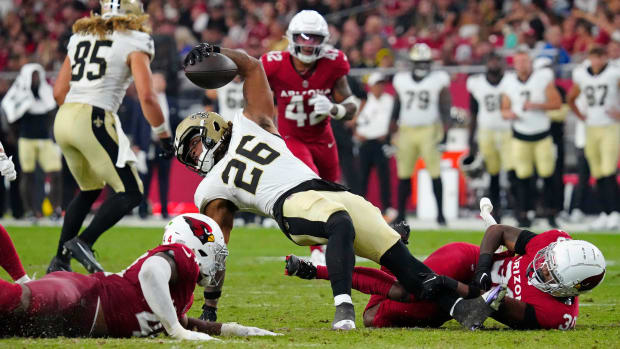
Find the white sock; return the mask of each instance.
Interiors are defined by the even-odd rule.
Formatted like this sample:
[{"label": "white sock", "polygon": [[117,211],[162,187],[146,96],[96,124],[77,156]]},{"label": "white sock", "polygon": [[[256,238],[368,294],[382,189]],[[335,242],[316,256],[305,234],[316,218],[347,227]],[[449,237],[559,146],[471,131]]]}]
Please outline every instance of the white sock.
[{"label": "white sock", "polygon": [[352,304],[352,300],[350,295],[346,294],[341,294],[334,297],[334,302],[335,306],[338,306],[343,303],[348,303]]},{"label": "white sock", "polygon": [[15,280],[15,283],[20,284],[22,284],[26,282],[31,281],[31,280],[28,276],[27,274],[23,276],[17,280]]}]

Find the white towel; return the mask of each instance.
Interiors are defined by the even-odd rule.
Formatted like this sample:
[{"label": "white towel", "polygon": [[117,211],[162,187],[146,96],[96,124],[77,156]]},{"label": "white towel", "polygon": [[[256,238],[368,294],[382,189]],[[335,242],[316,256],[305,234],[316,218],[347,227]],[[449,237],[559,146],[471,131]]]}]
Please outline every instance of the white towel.
[{"label": "white towel", "polygon": [[118,147],[119,149],[117,158],[116,167],[121,168],[125,167],[126,163],[132,162],[137,163],[137,158],[135,154],[131,148],[131,144],[128,138],[125,134],[122,128],[120,120],[117,114],[114,114],[115,121],[117,134],[118,138]]},{"label": "white towel", "polygon": [[[6,113],[8,122],[13,123],[20,119],[26,112],[37,114],[43,114],[52,110],[56,105],[53,95],[53,89],[46,80],[45,72],[41,64],[31,63],[22,66],[20,73],[2,101],[2,107]],[[31,90],[32,75],[36,70],[39,74],[40,83],[39,88],[39,99],[35,98]]]}]

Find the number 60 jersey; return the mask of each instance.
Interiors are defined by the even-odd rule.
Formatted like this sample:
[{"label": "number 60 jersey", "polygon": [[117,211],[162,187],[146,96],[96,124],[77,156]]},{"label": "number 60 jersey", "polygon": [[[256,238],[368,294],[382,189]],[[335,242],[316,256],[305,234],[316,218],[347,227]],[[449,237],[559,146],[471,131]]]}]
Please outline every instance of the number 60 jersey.
[{"label": "number 60 jersey", "polygon": [[222,199],[229,200],[241,210],[273,217],[273,206],[280,196],[290,189],[305,181],[319,178],[312,170],[290,152],[282,138],[278,135],[270,133],[248,118],[239,110],[233,118],[232,135],[227,152],[223,158],[217,162],[196,189],[194,200],[197,207],[202,211],[203,206],[216,199]]},{"label": "number 60 jersey", "polygon": [[347,58],[341,51],[333,49],[327,49],[325,55],[317,60],[315,66],[302,77],[294,68],[290,52],[286,51],[272,51],[262,56],[261,60],[271,88],[277,101],[278,115],[278,128],[283,137],[291,136],[308,143],[331,143],[334,139],[328,117],[324,115],[316,115],[314,107],[308,104],[309,99],[316,94],[324,95],[329,97],[332,93],[335,82],[343,76],[347,75],[350,69]]},{"label": "number 60 jersey", "polygon": [[116,113],[128,87],[132,80],[131,70],[128,64],[128,57],[132,52],[139,51],[144,52],[153,58],[154,54],[154,45],[151,36],[145,32],[127,30],[120,32],[116,31],[103,37],[87,34],[72,34],[67,48],[72,70],[71,74],[70,89],[64,102],[82,103],[92,105],[111,112]]}]

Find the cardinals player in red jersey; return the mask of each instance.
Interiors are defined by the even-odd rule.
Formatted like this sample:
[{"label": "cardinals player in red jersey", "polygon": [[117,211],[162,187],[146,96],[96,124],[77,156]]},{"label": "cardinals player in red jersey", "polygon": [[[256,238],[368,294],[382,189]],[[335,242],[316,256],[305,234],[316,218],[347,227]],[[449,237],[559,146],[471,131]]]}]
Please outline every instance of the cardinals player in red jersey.
[{"label": "cardinals player in red jersey", "polygon": [[47,274],[43,278],[21,284],[13,284],[0,279],[0,336],[31,336],[112,337],[151,336],[163,331],[175,339],[190,340],[213,340],[210,335],[277,335],[266,330],[229,323],[215,323],[187,317],[186,314],[193,302],[193,295],[196,284],[203,286],[217,285],[224,270],[227,251],[222,233],[217,223],[208,217],[198,214],[185,214],[177,217],[167,224],[164,236],[164,244],[148,251],[122,272],[115,274],[100,272],[88,275],[62,271]]},{"label": "cardinals player in red jersey", "polygon": [[[334,182],[338,181],[340,174],[337,149],[330,124],[330,118],[341,120],[349,120],[356,114],[360,102],[353,96],[346,77],[350,68],[346,55],[337,49],[328,48],[329,32],[327,22],[317,11],[303,10],[295,15],[291,20],[286,35],[289,43],[287,51],[272,51],[262,56],[261,60],[271,88],[276,98],[278,113],[277,123],[279,131],[292,153],[322,178]],[[312,254],[322,249],[318,247],[311,247]],[[316,261],[321,261],[321,252],[317,257]],[[322,264],[326,264],[322,255]]]},{"label": "cardinals player in red jersey", "polygon": [[[479,296],[481,292],[499,284],[506,286],[507,293],[497,311],[490,316],[500,322],[517,329],[555,329],[566,330],[574,328],[579,313],[578,298],[580,294],[591,290],[603,281],[606,265],[603,255],[597,247],[586,241],[574,240],[564,231],[552,230],[539,234],[509,226],[495,224],[489,210],[483,217],[489,225],[480,246],[460,242],[447,244],[434,252],[423,262],[436,273],[428,274],[424,282],[426,294],[433,294],[442,288],[454,289],[464,298]],[[364,324],[369,327],[438,327],[451,318],[440,310],[434,302],[417,300],[406,292],[389,270],[359,267],[355,267],[352,287],[371,296],[364,312]],[[286,263],[286,273],[308,279],[330,279],[326,268],[321,266],[315,267],[308,262],[290,255]],[[502,245],[506,247],[508,251],[493,253]]]}]

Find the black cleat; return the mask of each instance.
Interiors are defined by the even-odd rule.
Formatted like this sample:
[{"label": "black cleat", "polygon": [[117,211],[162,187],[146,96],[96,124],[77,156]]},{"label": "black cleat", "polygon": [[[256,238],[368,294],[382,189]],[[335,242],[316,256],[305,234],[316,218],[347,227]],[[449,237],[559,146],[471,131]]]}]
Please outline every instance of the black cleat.
[{"label": "black cleat", "polygon": [[285,274],[291,276],[297,276],[303,279],[316,279],[317,269],[310,261],[303,259],[291,254],[291,255],[286,256],[285,267]]},{"label": "black cleat", "polygon": [[53,273],[51,272],[63,271],[72,272],[72,270],[70,264],[70,258],[68,263],[62,260],[63,259],[57,256],[54,256],[50,263],[50,264],[47,269],[46,274]]},{"label": "black cleat", "polygon": [[559,226],[556,220],[554,215],[549,215],[547,218],[548,224],[549,224],[551,228],[555,229],[559,228]]},{"label": "black cleat", "polygon": [[441,226],[446,226],[446,220],[444,216],[442,215],[444,214],[439,214],[437,217],[437,223]]},{"label": "black cleat", "polygon": [[100,263],[96,260],[92,249],[83,241],[77,237],[76,237],[66,242],[63,246],[63,250],[62,254],[66,257],[73,257],[78,261],[86,268],[89,273],[103,272],[104,270]]},{"label": "black cleat", "polygon": [[462,299],[455,305],[451,315],[456,320],[467,330],[475,330],[481,327],[486,319],[495,311],[497,311],[506,294],[506,290],[505,286],[498,285],[485,293],[479,297],[471,299]]},{"label": "black cleat", "polygon": [[519,227],[524,228],[529,228],[532,224],[532,222],[526,217],[521,217],[517,219],[518,225]]},{"label": "black cleat", "polygon": [[332,330],[351,330],[355,329],[355,313],[353,304],[347,302],[339,304],[341,305],[336,306],[336,310],[333,323],[332,324]]},{"label": "black cleat", "polygon": [[389,225],[395,230],[395,231],[401,235],[401,240],[404,244],[408,244],[409,239],[410,235],[410,227],[406,221],[407,220],[405,220],[396,221],[399,223],[393,223]]}]

